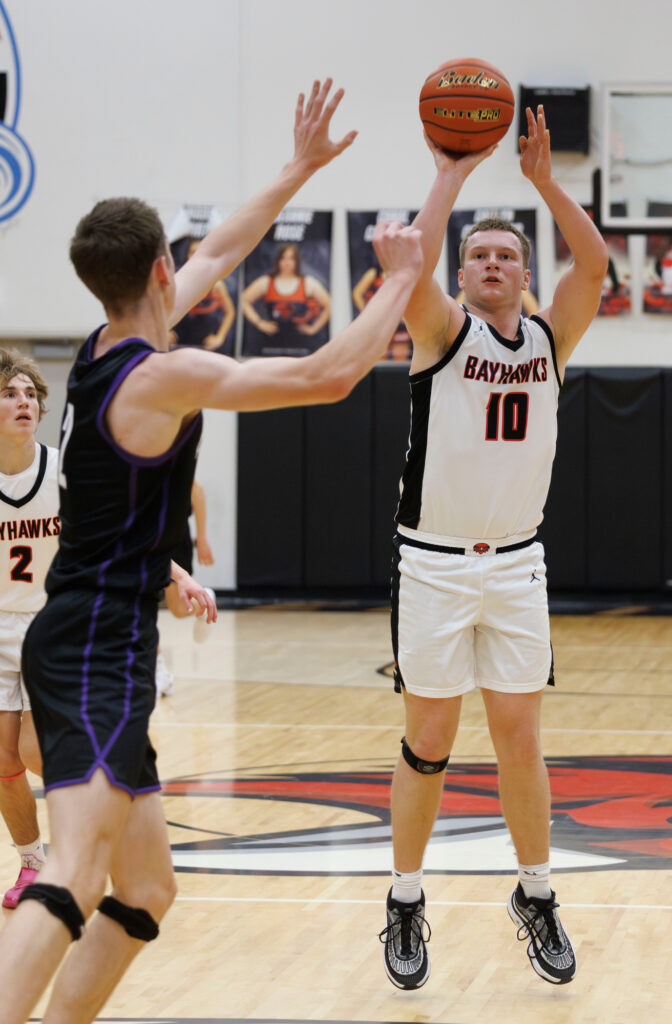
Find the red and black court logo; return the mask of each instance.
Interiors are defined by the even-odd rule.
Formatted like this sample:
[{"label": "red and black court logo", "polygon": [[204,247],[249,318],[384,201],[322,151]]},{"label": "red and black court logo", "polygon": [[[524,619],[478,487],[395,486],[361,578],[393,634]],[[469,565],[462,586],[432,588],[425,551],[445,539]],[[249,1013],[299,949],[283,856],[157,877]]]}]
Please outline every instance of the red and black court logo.
[{"label": "red and black court logo", "polygon": [[[177,779],[164,784],[164,795],[277,801],[331,806],[361,812],[366,821],[323,828],[266,832],[243,836],[226,833],[226,811],[222,809],[222,832],[207,840],[172,844],[175,869],[188,872],[308,875],[388,874],[392,862],[389,802],[392,773],[388,771],[296,772],[287,766],[283,772],[252,771],[239,778],[211,776]],[[552,796],[551,859],[554,871],[589,870],[671,869],[672,865],[672,757],[568,757],[548,759]],[[426,873],[500,873],[515,870],[515,856],[499,803],[496,765],[480,763],[449,765],[439,814],[423,865]],[[194,825],[171,821],[171,826],[194,831]]]}]

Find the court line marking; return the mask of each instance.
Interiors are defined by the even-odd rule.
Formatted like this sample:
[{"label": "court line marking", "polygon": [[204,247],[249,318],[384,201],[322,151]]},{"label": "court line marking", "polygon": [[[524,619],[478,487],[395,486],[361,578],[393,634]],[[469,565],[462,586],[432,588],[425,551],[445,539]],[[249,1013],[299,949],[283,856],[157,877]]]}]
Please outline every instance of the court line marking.
[{"label": "court line marking", "polygon": [[[334,899],[312,898],[275,898],[253,897],[191,897],[178,895],[175,901],[190,902],[285,904],[355,905],[373,905],[380,906],[383,901],[379,899]],[[672,911],[672,905],[606,904],[572,903],[562,901],[562,908],[611,910],[617,909],[645,911],[654,910]],[[495,907],[500,909],[506,906],[505,901],[455,901],[437,900],[431,899],[431,906],[460,907]]]},{"label": "court line marking", "polygon": [[[275,723],[209,722],[163,722],[153,718],[150,723],[150,728],[176,728],[271,729],[312,730],[347,731],[360,730],[398,730],[402,723],[367,725],[361,724],[341,725],[337,724]],[[601,728],[586,729],[578,728],[541,728],[542,733],[559,733],[630,735],[672,736],[672,730],[605,729]],[[488,732],[487,726],[460,726],[460,732]]]}]

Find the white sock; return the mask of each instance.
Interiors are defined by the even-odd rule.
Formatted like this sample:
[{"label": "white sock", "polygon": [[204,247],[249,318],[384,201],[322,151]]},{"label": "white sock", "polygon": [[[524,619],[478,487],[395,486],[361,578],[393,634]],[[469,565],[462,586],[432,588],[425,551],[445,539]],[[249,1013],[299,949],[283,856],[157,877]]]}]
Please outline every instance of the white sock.
[{"label": "white sock", "polygon": [[421,897],[422,891],[421,885],[423,872],[422,868],[415,872],[409,873],[398,872],[395,868],[392,873],[393,882],[391,895],[393,899],[400,902],[411,903],[419,901]]},{"label": "white sock", "polygon": [[41,839],[39,838],[32,843],[24,846],[16,845],[16,848],[21,858],[22,866],[36,870],[40,869],[45,860],[45,853]]},{"label": "white sock", "polygon": [[550,877],[550,862],[534,865],[524,865],[519,863],[518,868],[518,876],[526,897],[533,898],[547,899],[551,896]]}]

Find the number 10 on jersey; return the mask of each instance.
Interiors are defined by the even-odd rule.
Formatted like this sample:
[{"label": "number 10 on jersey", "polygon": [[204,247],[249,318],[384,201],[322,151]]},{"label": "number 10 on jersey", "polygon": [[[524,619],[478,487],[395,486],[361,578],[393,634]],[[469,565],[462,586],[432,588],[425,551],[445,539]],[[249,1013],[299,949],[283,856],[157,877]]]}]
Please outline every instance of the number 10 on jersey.
[{"label": "number 10 on jersey", "polygon": [[485,439],[489,441],[521,441],[525,439],[527,428],[529,397],[528,392],[510,392],[503,395],[499,392],[492,392],[489,399],[486,412],[486,430]]}]

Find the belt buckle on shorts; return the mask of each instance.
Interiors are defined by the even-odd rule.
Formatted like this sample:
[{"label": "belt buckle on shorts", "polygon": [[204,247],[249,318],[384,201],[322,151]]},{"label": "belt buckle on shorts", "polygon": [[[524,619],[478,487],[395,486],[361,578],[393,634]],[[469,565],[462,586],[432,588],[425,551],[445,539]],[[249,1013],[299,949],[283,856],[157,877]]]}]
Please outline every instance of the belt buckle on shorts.
[{"label": "belt buckle on shorts", "polygon": [[486,554],[490,549],[490,545],[484,542],[480,542],[472,546],[473,550],[476,554],[481,555]]}]

